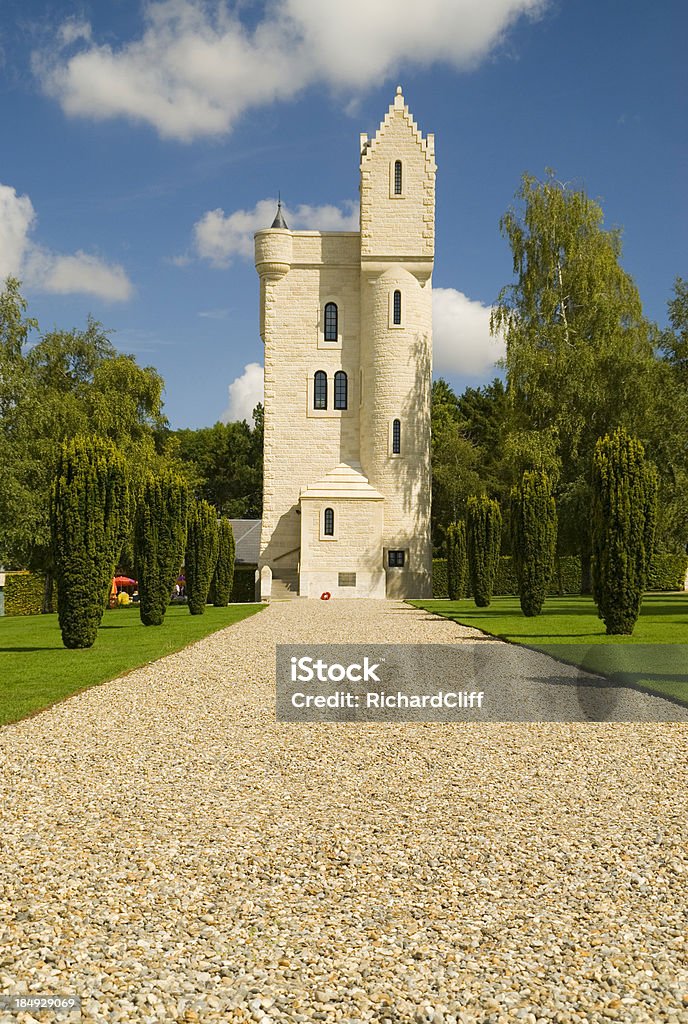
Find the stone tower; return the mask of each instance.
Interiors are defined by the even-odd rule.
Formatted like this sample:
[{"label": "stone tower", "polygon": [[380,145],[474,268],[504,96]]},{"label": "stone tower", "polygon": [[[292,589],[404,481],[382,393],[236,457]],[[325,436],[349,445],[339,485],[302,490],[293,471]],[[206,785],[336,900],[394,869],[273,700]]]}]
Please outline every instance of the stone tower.
[{"label": "stone tower", "polygon": [[265,346],[265,438],[264,501],[259,568],[262,599],[297,594],[309,597],[423,597],[431,595],[430,499],[431,279],[434,255],[435,164],[433,135],[424,138],[413,120],[399,89],[373,140],[360,136],[360,232],[289,231],[279,208],[273,226],[255,235],[256,268],[260,277],[261,333]]}]

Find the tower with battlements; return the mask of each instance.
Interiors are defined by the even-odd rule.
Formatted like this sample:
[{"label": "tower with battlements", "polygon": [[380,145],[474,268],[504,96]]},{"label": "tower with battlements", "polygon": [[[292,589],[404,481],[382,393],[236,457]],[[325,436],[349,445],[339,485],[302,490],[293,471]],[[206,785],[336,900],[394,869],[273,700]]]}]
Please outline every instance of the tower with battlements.
[{"label": "tower with battlements", "polygon": [[264,500],[259,567],[261,598],[289,597],[430,597],[432,552],[430,534],[430,407],[432,344],[431,285],[434,253],[435,160],[433,135],[423,136],[413,120],[400,89],[374,137],[360,136],[360,232],[291,231],[279,209],[272,227],[255,233],[255,261],[260,280],[260,321],[265,350],[265,397]]}]

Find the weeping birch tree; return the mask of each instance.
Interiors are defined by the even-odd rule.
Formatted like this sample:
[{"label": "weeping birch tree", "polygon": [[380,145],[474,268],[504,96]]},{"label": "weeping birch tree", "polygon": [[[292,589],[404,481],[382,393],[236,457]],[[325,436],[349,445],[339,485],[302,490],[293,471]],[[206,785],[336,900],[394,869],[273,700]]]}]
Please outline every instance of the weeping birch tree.
[{"label": "weeping birch tree", "polygon": [[590,552],[589,516],[582,514],[590,502],[589,482],[593,450],[598,438],[621,426],[643,437],[652,406],[657,374],[649,323],[645,320],[636,284],[621,265],[621,233],[617,228],[605,229],[602,208],[581,189],[557,181],[550,170],[544,182],[525,174],[516,197],[518,203],[503,216],[500,227],[512,250],[515,281],[501,290],[491,320],[492,331],[504,334],[509,395],[513,405],[515,432],[510,443],[528,452],[549,446],[556,451],[560,466],[559,499],[562,534],[586,557]]}]

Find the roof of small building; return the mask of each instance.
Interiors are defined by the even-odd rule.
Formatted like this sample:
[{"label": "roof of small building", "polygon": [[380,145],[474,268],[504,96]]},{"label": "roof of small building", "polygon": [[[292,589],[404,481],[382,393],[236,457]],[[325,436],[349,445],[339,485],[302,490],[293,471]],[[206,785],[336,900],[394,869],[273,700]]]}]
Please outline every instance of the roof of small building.
[{"label": "roof of small building", "polygon": [[371,486],[358,463],[341,463],[332,469],[320,480],[301,489],[299,498],[321,498],[332,499],[337,498],[379,500],[384,500],[384,496]]},{"label": "roof of small building", "polygon": [[257,564],[260,551],[261,519],[230,519],[235,539],[235,562],[240,563]]}]

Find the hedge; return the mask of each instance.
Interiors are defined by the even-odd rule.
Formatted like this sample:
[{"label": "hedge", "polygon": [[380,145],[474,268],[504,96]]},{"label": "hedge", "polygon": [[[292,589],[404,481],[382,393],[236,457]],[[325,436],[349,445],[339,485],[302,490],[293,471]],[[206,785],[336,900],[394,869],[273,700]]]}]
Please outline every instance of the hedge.
[{"label": "hedge", "polygon": [[7,573],[5,577],[4,598],[4,613],[8,616],[33,615],[41,614],[43,606],[45,583],[45,575],[41,573],[19,572],[15,573]]},{"label": "hedge", "polygon": [[234,576],[231,597],[231,603],[253,603],[255,600],[255,566],[249,566],[237,565],[235,562]]},{"label": "hedge", "polygon": [[[647,589],[661,591],[683,590],[685,577],[688,566],[688,555],[656,554],[652,557],[648,574]],[[581,591],[581,564],[579,556],[559,556],[555,561],[554,572],[547,592],[549,596],[579,595]],[[516,596],[518,592],[514,567],[511,556],[501,556],[497,568],[493,594],[501,596]],[[446,559],[438,558],[433,560],[433,598],[448,598]],[[470,585],[465,596],[470,597]]]},{"label": "hedge", "polygon": [[648,567],[647,589],[662,591],[683,590],[688,564],[688,556],[672,554],[654,554]]}]

